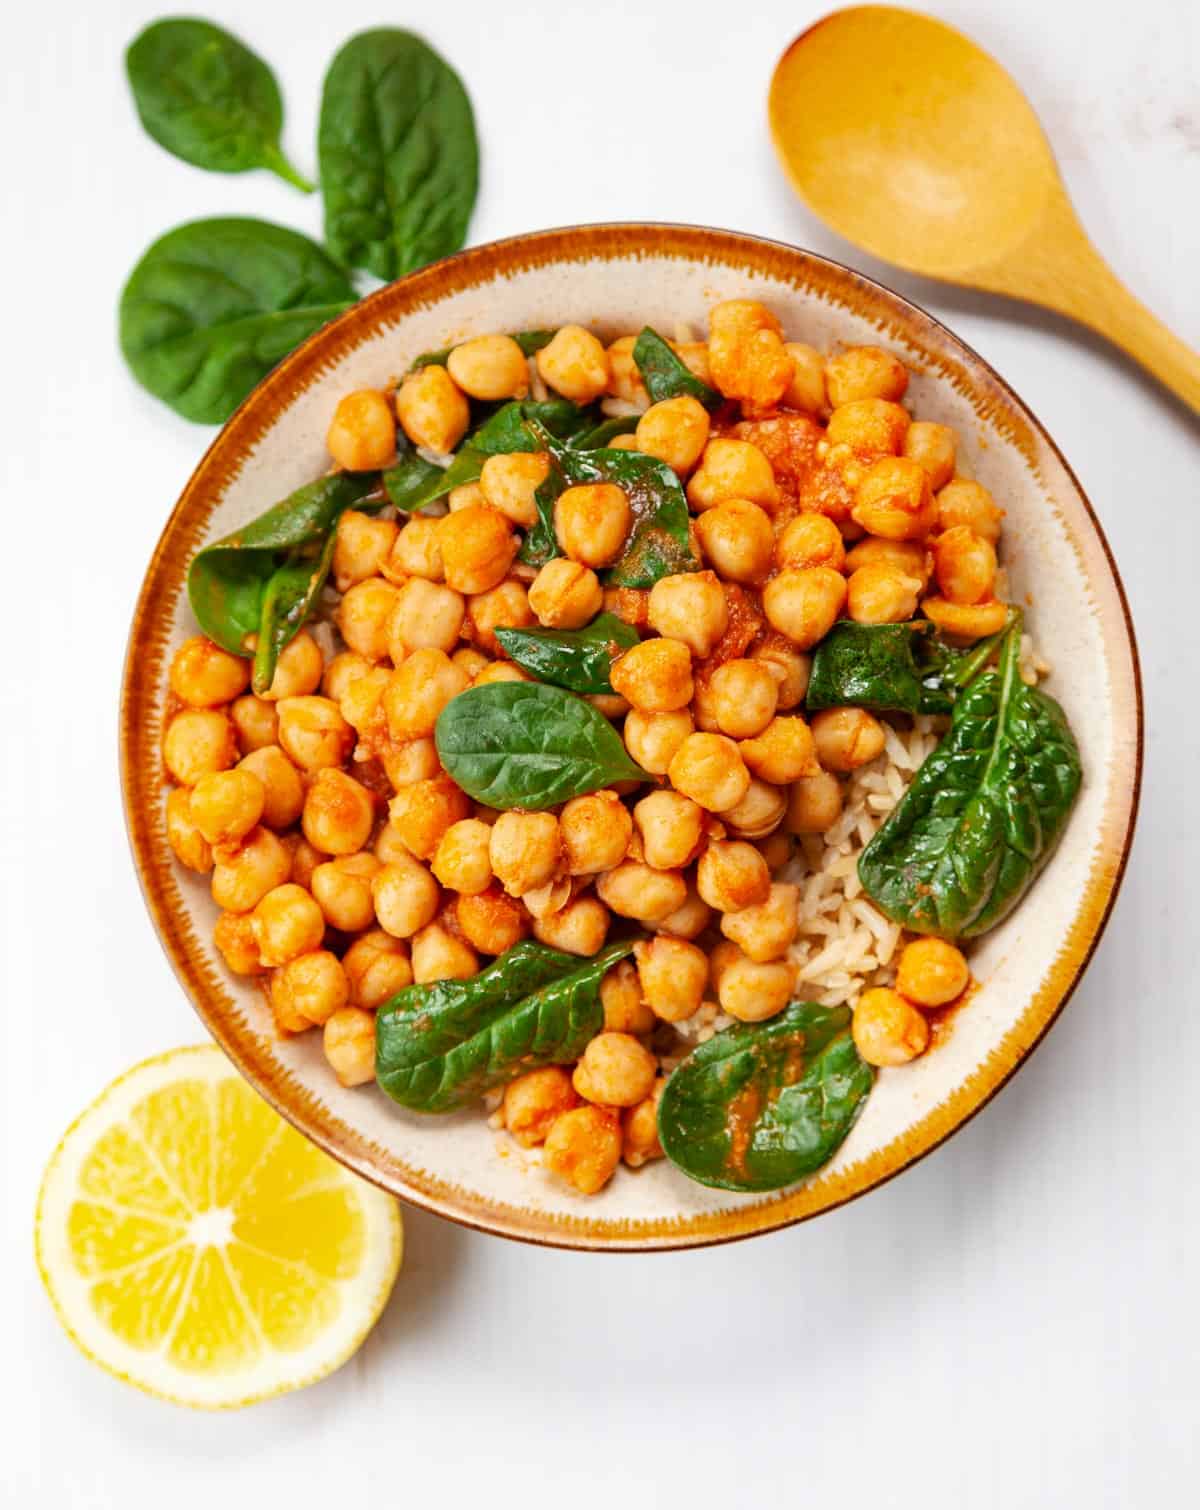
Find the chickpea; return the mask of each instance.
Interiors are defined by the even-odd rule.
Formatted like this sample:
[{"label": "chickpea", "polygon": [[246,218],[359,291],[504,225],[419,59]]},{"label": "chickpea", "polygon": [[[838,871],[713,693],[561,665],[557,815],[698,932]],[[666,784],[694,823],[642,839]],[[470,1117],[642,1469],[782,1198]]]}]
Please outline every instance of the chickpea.
[{"label": "chickpea", "polygon": [[531,813],[509,811],[501,814],[490,831],[489,852],[493,873],[510,896],[519,897],[553,880],[560,873],[563,862],[562,841],[558,821],[553,814],[543,812]]},{"label": "chickpea", "polygon": [[734,659],[725,662],[714,671],[709,681],[718,727],[721,732],[735,738],[745,738],[761,733],[771,721],[775,713],[778,697],[778,682],[763,662],[749,659]]},{"label": "chickpea", "polygon": [[602,979],[600,989],[601,1002],[604,1012],[604,1025],[606,1030],[637,1034],[648,1034],[654,1027],[658,1019],[643,999],[639,973],[630,959],[624,959],[610,969]]},{"label": "chickpea", "polygon": [[485,891],[476,895],[460,894],[455,904],[455,914],[460,931],[473,946],[484,954],[499,955],[514,945],[530,931],[529,915],[520,903],[495,886],[489,886]]},{"label": "chickpea", "polygon": [[494,683],[526,681],[534,680],[529,673],[509,662],[495,662],[477,674],[472,685],[479,686]]},{"label": "chickpea", "polygon": [[931,421],[916,421],[911,424],[906,432],[902,454],[920,464],[929,476],[931,486],[935,492],[943,488],[953,477],[956,463],[956,435],[951,427]]},{"label": "chickpea", "polygon": [[987,599],[976,604],[964,605],[954,603],[942,597],[926,597],[922,605],[922,612],[944,633],[966,640],[973,640],[999,633],[1007,624],[1008,612],[1006,605],[993,599]]},{"label": "chickpea", "polygon": [[357,510],[346,510],[339,517],[336,529],[332,573],[338,591],[343,593],[355,584],[378,575],[389,556],[398,534],[399,526],[394,520],[377,518]]},{"label": "chickpea", "polygon": [[399,530],[386,562],[381,569],[384,576],[400,585],[409,575],[432,581],[442,581],[444,576],[439,533],[440,519],[417,516],[412,518]]},{"label": "chickpea", "polygon": [[658,1077],[651,1093],[646,1099],[624,1112],[622,1119],[623,1145],[623,1159],[630,1168],[639,1168],[646,1163],[664,1155],[658,1135],[658,1107],[666,1082],[665,1077]]},{"label": "chickpea", "polygon": [[200,778],[191,792],[190,813],[192,821],[205,840],[212,846],[234,846],[262,819],[266,795],[264,784],[251,770],[236,768],[232,770],[210,773]]},{"label": "chickpea", "polygon": [[169,683],[172,691],[179,700],[193,708],[211,708],[228,703],[245,691],[249,684],[251,670],[249,662],[220,648],[203,636],[194,636],[185,641],[173,656],[169,671]]},{"label": "chickpea", "polygon": [[230,705],[228,712],[234,726],[236,739],[239,751],[244,756],[257,750],[277,743],[278,721],[274,705],[251,694],[239,697]]},{"label": "chickpea", "polygon": [[862,456],[899,455],[911,421],[907,411],[894,402],[874,398],[854,400],[834,408],[827,426],[826,439],[830,447],[844,445]]},{"label": "chickpea", "polygon": [[453,513],[469,507],[487,507],[487,501],[482,488],[478,482],[470,482],[450,489],[445,496],[449,512]]},{"label": "chickpea", "polygon": [[740,583],[757,584],[769,571],[775,546],[774,532],[769,516],[756,504],[743,499],[731,498],[705,509],[695,520],[695,529],[705,556],[722,578]]},{"label": "chickpea", "polygon": [[341,769],[327,768],[317,772],[309,785],[304,801],[302,824],[304,835],[315,848],[327,855],[349,855],[359,852],[366,844],[373,826],[375,813],[374,800],[370,791]]},{"label": "chickpea", "polygon": [[[345,651],[334,656],[325,667],[321,685],[321,694],[340,705],[349,689],[356,681],[380,669],[355,651]],[[273,740],[268,743],[278,742]]]},{"label": "chickpea", "polygon": [[411,939],[411,960],[414,984],[424,984],[445,979],[470,979],[479,972],[479,958],[468,944],[437,922],[432,922],[417,932]]},{"label": "chickpea", "polygon": [[927,582],[930,574],[929,554],[924,543],[890,540],[869,536],[855,544],[847,554],[845,566],[852,573],[868,566],[887,565],[900,574],[918,579],[923,583]]},{"label": "chickpea", "polygon": [[504,579],[516,554],[517,542],[507,519],[496,511],[483,505],[472,505],[444,517],[439,523],[439,540],[446,583],[457,592],[470,595],[488,592]]},{"label": "chickpea", "polygon": [[710,420],[704,406],[695,398],[687,395],[656,402],[640,417],[635,434],[636,450],[663,461],[682,477],[692,470],[701,457],[709,438]]},{"label": "chickpea", "polygon": [[691,714],[685,709],[661,713],[652,713],[633,708],[626,717],[623,728],[623,739],[630,756],[645,770],[653,775],[665,775],[676,752],[694,727]]},{"label": "chickpea", "polygon": [[757,841],[756,847],[764,859],[772,876],[776,874],[792,861],[795,855],[796,847],[793,838],[785,832],[777,831]]},{"label": "chickpea", "polygon": [[572,1086],[570,1076],[566,1070],[556,1065],[532,1070],[512,1081],[505,1087],[502,1104],[503,1125],[522,1147],[531,1148],[544,1142],[556,1119],[579,1104],[579,1099]]},{"label": "chickpea", "polygon": [[730,500],[751,502],[771,513],[777,504],[779,495],[771,463],[763,452],[750,442],[726,438],[710,439],[699,467],[687,484],[687,497],[692,510],[698,513]]},{"label": "chickpea", "polygon": [[341,598],[334,615],[339,631],[349,648],[373,664],[385,660],[389,653],[389,625],[399,597],[398,587],[380,577],[371,577],[350,587]]},{"label": "chickpea", "polygon": [[414,651],[392,674],[382,700],[389,736],[398,743],[428,738],[433,735],[438,717],[445,706],[468,686],[468,679],[461,669],[453,664],[444,652],[434,647]]},{"label": "chickpea", "polygon": [[879,756],[885,748],[885,735],[881,723],[863,708],[839,707],[822,710],[813,716],[811,730],[818,760],[825,770],[842,773],[853,771]]},{"label": "chickpea", "polygon": [[701,843],[704,831],[704,810],[696,803],[679,792],[663,789],[649,793],[636,804],[633,815],[642,843],[643,859],[656,870],[673,870],[682,868],[694,858]]},{"label": "chickpea", "polygon": [[787,568],[770,580],[762,592],[763,609],[770,623],[802,650],[810,649],[827,633],[841,613],[846,597],[846,581],[839,572],[829,567],[818,566],[807,568]]},{"label": "chickpea", "polygon": [[557,1117],[545,1139],[543,1151],[543,1166],[586,1195],[597,1194],[611,1177],[621,1159],[621,1132],[618,1118],[613,1112],[597,1106],[589,1105],[574,1108]]},{"label": "chickpea", "polygon": [[438,909],[439,893],[437,884],[428,870],[415,859],[403,860],[398,858],[383,866],[372,878],[371,884],[377,922],[384,931],[398,938],[410,938],[432,921]]},{"label": "chickpea", "polygon": [[[698,660],[707,657],[725,633],[729,623],[728,605],[721,583],[712,571],[668,575],[656,582],[650,592],[648,610],[649,625],[667,639],[684,643]],[[651,711],[671,711],[666,708]]]},{"label": "chickpea", "polygon": [[765,861],[751,843],[733,840],[711,842],[700,859],[697,869],[697,888],[703,901],[720,912],[735,912],[768,901],[771,885],[770,876]]},{"label": "chickpea", "polygon": [[435,742],[431,736],[399,743],[390,743],[381,751],[380,758],[392,790],[396,791],[413,782],[433,778],[441,769]]},{"label": "chickpea", "polygon": [[472,646],[461,645],[449,654],[453,664],[458,667],[473,681],[477,675],[488,668],[492,663],[487,655]]},{"label": "chickpea", "polygon": [[445,368],[436,364],[430,364],[406,375],[397,392],[395,402],[396,412],[403,430],[413,444],[441,454],[452,453],[468,428],[470,417],[468,402]]},{"label": "chickpea", "polygon": [[215,924],[213,930],[213,942],[221,954],[228,969],[237,974],[255,976],[265,973],[253,931],[251,919],[248,915],[222,911]]},{"label": "chickpea", "polygon": [[784,346],[779,321],[758,300],[723,300],[710,311],[709,364],[713,383],[725,397],[737,400],[750,410],[767,410],[778,404],[791,385],[795,364]]},{"label": "chickpea", "polygon": [[222,711],[188,708],[176,714],[168,725],[163,744],[163,758],[169,774],[180,785],[193,787],[204,775],[228,769],[238,758],[233,724]]},{"label": "chickpea", "polygon": [[[268,701],[277,702],[289,697],[305,696],[315,692],[320,685],[324,669],[324,656],[318,644],[308,630],[302,628],[288,643],[279,654],[270,687],[261,696]],[[352,649],[359,649],[350,642],[343,629],[343,636]]]},{"label": "chickpea", "polygon": [[708,343],[704,341],[670,342],[676,354],[692,374],[708,385],[712,386],[711,370],[708,352]]},{"label": "chickpea", "polygon": [[603,1031],[589,1042],[573,1074],[572,1081],[575,1090],[584,1100],[597,1105],[623,1107],[635,1105],[649,1094],[657,1073],[657,1063],[653,1055],[631,1034]]},{"label": "chickpea", "polygon": [[678,639],[658,638],[642,642],[621,655],[611,668],[610,679],[614,692],[627,699],[633,708],[648,713],[667,713],[686,707],[694,693],[689,647]]},{"label": "chickpea", "polygon": [[735,949],[723,967],[717,987],[718,998],[722,1009],[732,1017],[745,1022],[759,1022],[777,1015],[788,1005],[794,986],[794,967],[784,960],[756,962]]},{"label": "chickpea", "polygon": [[944,1006],[961,996],[969,981],[969,970],[965,956],[953,945],[937,937],[925,937],[909,943],[900,955],[895,989],[910,1002],[920,1007],[933,1008]]},{"label": "chickpea", "polygon": [[637,338],[634,334],[618,338],[607,348],[610,370],[608,392],[613,396],[644,409],[649,406],[650,400],[633,355]]},{"label": "chickpea", "polygon": [[291,864],[287,879],[301,886],[306,890],[311,890],[311,878],[317,867],[326,860],[327,856],[316,848],[300,833],[290,833],[284,837],[284,842],[291,854]]},{"label": "chickpea", "polygon": [[614,791],[603,790],[568,800],[559,816],[559,827],[568,873],[573,876],[589,875],[612,869],[625,857],[633,831],[633,819]]},{"label": "chickpea", "polygon": [[468,633],[483,650],[492,655],[504,655],[495,633],[499,627],[524,628],[536,622],[526,588],[521,582],[510,579],[485,592],[471,596],[467,601]]},{"label": "chickpea", "polygon": [[772,883],[766,901],[735,912],[726,912],[721,919],[721,932],[739,947],[752,962],[763,963],[784,957],[794,942],[798,929],[798,909],[799,887],[790,884]]},{"label": "chickpea", "polygon": [[387,627],[389,653],[394,663],[399,665],[408,653],[418,648],[434,648],[450,653],[458,642],[466,610],[464,596],[449,587],[413,577],[399,591]]},{"label": "chickpea", "polygon": [[779,787],[754,778],[741,802],[733,808],[722,814],[722,821],[735,837],[754,840],[762,839],[773,832],[783,820],[787,807],[787,796]]},{"label": "chickpea", "polygon": [[533,934],[540,942],[568,953],[589,957],[595,954],[604,946],[611,918],[606,907],[594,897],[585,895],[576,898],[558,911],[549,913],[533,922]]},{"label": "chickpea", "polygon": [[558,330],[549,343],[536,353],[536,366],[544,382],[563,396],[580,404],[590,403],[606,392],[612,379],[608,353],[596,337],[579,325],[567,325]]},{"label": "chickpea", "polygon": [[357,1007],[346,1007],[334,1013],[326,1022],[323,1029],[323,1051],[340,1085],[348,1089],[375,1080],[375,1026],[372,1014]]},{"label": "chickpea", "polygon": [[583,627],[600,612],[603,605],[603,594],[596,574],[588,567],[557,557],[543,566],[528,591],[528,603],[542,625],[553,628],[575,629]]},{"label": "chickpea", "polygon": [[825,414],[829,407],[826,385],[825,357],[813,347],[803,343],[786,343],[784,348],[793,361],[792,378],[782,400],[788,407],[819,416]]},{"label": "chickpea", "polygon": [[888,456],[874,462],[857,485],[851,518],[870,534],[898,540],[923,540],[937,523],[937,507],[930,487],[928,475],[919,464],[907,458]]},{"label": "chickpea", "polygon": [[922,578],[907,575],[884,563],[859,567],[847,580],[847,613],[856,623],[879,624],[902,622],[911,618],[917,610],[918,595],[923,587]]},{"label": "chickpea", "polygon": [[395,421],[385,395],[375,390],[365,389],[344,395],[338,402],[326,434],[326,446],[336,465],[346,471],[353,472],[371,471],[387,464],[394,454],[396,446]]},{"label": "chickpea", "polygon": [[962,524],[946,530],[933,541],[933,552],[937,582],[943,596],[956,606],[977,604],[992,596],[997,568],[996,552],[989,541]]},{"label": "chickpea", "polygon": [[843,795],[841,785],[831,773],[822,771],[797,781],[791,786],[786,821],[787,830],[794,834],[822,834],[829,830],[840,816],[843,808]]},{"label": "chickpea", "polygon": [[489,852],[490,827],[479,819],[463,817],[446,828],[438,841],[432,864],[432,872],[441,885],[459,892],[475,895],[485,890],[493,879]]},{"label": "chickpea", "polygon": [[252,930],[259,947],[262,964],[269,966],[282,965],[302,954],[318,949],[324,936],[325,922],[319,907],[308,892],[298,884],[288,882],[271,888],[256,904],[251,915]]},{"label": "chickpea", "polygon": [[835,407],[857,400],[880,399],[898,401],[904,396],[908,383],[908,373],[903,363],[891,353],[878,347],[861,346],[849,348],[829,358],[825,367],[826,384],[830,402]]},{"label": "chickpea", "polygon": [[635,945],[636,968],[642,997],[657,1019],[676,1023],[692,1016],[702,1003],[709,974],[708,958],[703,949],[681,939],[659,935]]},{"label": "chickpea", "polygon": [[463,342],[452,350],[446,364],[450,376],[461,390],[473,398],[486,401],[522,398],[529,392],[529,374],[526,359],[518,343],[508,335],[487,335]]},{"label": "chickpea", "polygon": [[431,860],[448,829],[470,814],[470,802],[466,795],[444,772],[435,777],[415,782],[400,789],[388,804],[392,831],[413,855],[424,860]]},{"label": "chickpea", "polygon": [[371,926],[374,920],[374,908],[370,884],[372,878],[380,868],[379,860],[368,852],[360,852],[321,863],[314,867],[309,878],[309,887],[328,925],[344,932],[357,933]]},{"label": "chickpea", "polygon": [[938,527],[944,531],[959,525],[965,526],[994,546],[998,543],[1004,511],[997,506],[990,491],[977,482],[956,476],[939,490],[936,497]]},{"label": "chickpea", "polygon": [[346,1006],[349,1000],[349,984],[341,963],[330,951],[319,949],[293,957],[276,970],[271,980],[271,1002],[278,1021],[290,1031],[301,1031],[312,1025],[323,1025],[337,1011]]},{"label": "chickpea", "polygon": [[527,529],[537,522],[538,515],[535,499],[536,492],[549,473],[549,459],[545,452],[515,452],[489,456],[483,464],[479,483],[485,503],[516,525]]},{"label": "chickpea", "polygon": [[692,885],[688,885],[686,897],[682,905],[664,918],[657,921],[656,928],[659,933],[687,940],[695,939],[708,927],[712,919],[712,911]]},{"label": "chickpea", "polygon": [[346,952],[342,964],[349,983],[351,1002],[359,1008],[373,1010],[410,985],[413,979],[411,965],[403,942],[376,928],[356,939]]},{"label": "chickpea", "polygon": [[795,707],[805,698],[811,670],[811,658],[798,650],[781,635],[774,633],[750,652],[751,659],[763,663],[777,682],[777,710],[783,712]]},{"label": "chickpea", "polygon": [[744,798],[749,787],[750,775],[734,742],[725,736],[708,732],[699,732],[687,736],[670,762],[668,773],[672,785],[708,811],[720,813],[734,807]]},{"label": "chickpea", "polygon": [[170,790],[166,802],[165,819],[168,842],[177,859],[188,868],[202,874],[210,872],[213,867],[213,855],[211,846],[198,827],[191,812],[191,794],[188,789],[180,787]]},{"label": "chickpea", "polygon": [[845,548],[841,533],[835,523],[823,514],[807,512],[793,517],[781,532],[775,547],[775,561],[781,567],[805,567],[822,566],[842,571],[845,560]]},{"label": "chickpea", "polygon": [[648,924],[655,924],[679,909],[687,899],[687,886],[682,874],[672,871],[658,871],[640,861],[627,860],[599,877],[596,882],[597,894],[610,910],[624,917]]},{"label": "chickpea", "polygon": [[567,487],[555,503],[555,528],[560,547],[569,559],[594,569],[611,565],[620,555],[632,524],[632,513],[626,493],[614,483],[597,483]]},{"label": "chickpea", "polygon": [[280,744],[288,756],[302,769],[310,772],[340,765],[346,759],[354,745],[354,732],[343,717],[337,705],[328,698],[311,695],[284,699],[278,704]]},{"label": "chickpea", "polygon": [[925,1051],[929,1038],[929,1026],[920,1012],[895,991],[887,988],[873,988],[864,992],[859,999],[852,1016],[852,1035],[860,1056],[868,1063],[880,1067],[899,1065],[908,1062]]}]

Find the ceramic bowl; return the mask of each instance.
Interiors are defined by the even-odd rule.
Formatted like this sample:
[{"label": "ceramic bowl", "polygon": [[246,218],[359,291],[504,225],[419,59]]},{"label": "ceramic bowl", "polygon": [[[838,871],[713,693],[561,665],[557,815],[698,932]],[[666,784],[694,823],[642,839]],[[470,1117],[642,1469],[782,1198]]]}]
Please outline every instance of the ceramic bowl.
[{"label": "ceramic bowl", "polygon": [[[1034,416],[988,365],[930,316],[881,286],[820,256],[748,236],[694,227],[616,224],[540,232],[470,250],[379,290],[307,341],[254,391],[212,443],[171,515],[145,577],[132,628],[123,688],[121,748],[127,822],[147,904],[169,958],[204,1023],[252,1084],[302,1131],[340,1160],[405,1200],[482,1230],[545,1244],[610,1251],[676,1248],[747,1237],[827,1211],[883,1182],[940,1143],[994,1095],[1043,1035],[1076,985],[1109,915],[1130,845],[1141,767],[1142,711],[1136,651],[1126,600],[1098,521],[1062,456]],[[1003,549],[1014,593],[1054,671],[1048,688],[1064,703],[1081,745],[1086,781],[1063,841],[1029,898],[978,946],[973,966],[983,985],[944,1043],[909,1067],[883,1071],[857,1125],[832,1162],[798,1187],[745,1198],[692,1184],[664,1160],[618,1176],[599,1198],[581,1198],[554,1182],[474,1113],[434,1119],[403,1112],[374,1087],[342,1091],[324,1063],[319,1032],[280,1041],[258,986],[228,973],[210,942],[216,912],[206,881],[174,864],[165,836],[161,739],[170,655],[195,628],[184,591],[186,565],[199,545],[229,531],[328,467],[323,437],[337,398],[355,388],[385,386],[420,352],[487,332],[583,322],[608,339],[651,323],[670,332],[678,319],[704,329],[713,302],[744,295],[767,302],[791,336],[825,349],[841,343],[883,343],[898,352],[913,372],[908,397],[916,414],[954,426],[968,472],[988,485],[1007,511]]]}]

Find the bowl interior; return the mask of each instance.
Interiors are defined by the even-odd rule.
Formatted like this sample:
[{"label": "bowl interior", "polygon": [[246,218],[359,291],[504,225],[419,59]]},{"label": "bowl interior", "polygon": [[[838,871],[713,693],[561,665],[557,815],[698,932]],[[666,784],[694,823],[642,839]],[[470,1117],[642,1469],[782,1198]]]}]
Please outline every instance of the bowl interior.
[{"label": "bowl interior", "polygon": [[[1132,629],[1107,547],[1079,486],[1034,418],[986,365],[927,315],[873,283],[813,254],[731,233],[679,227],[612,226],[543,233],[471,251],[378,292],[306,343],[253,393],[205,455],[166,528],[146,577],[130,639],[122,715],[122,756],[129,831],[147,900],[169,956],[206,1024],[254,1084],[304,1131],[366,1176],[430,1209],[501,1234],[588,1248],[672,1247],[749,1235],[809,1216],[864,1192],[937,1144],[994,1093],[1047,1028],[1080,973],[1107,917],[1129,844],[1140,772],[1141,710]],[[741,1197],[695,1185],[662,1160],[615,1180],[600,1199],[578,1197],[548,1179],[476,1114],[431,1119],[403,1112],[374,1088],[341,1091],[324,1062],[318,1033],[280,1041],[258,987],[226,972],[210,941],[216,910],[205,881],[175,866],[165,840],[160,745],[169,657],[194,627],[183,588],[187,563],[198,544],[229,531],[328,466],[323,436],[335,402],[345,392],[394,380],[419,352],[481,333],[579,322],[608,339],[651,323],[670,336],[679,320],[703,332],[712,303],[744,294],[767,302],[790,337],[824,348],[863,342],[887,344],[909,364],[912,412],[955,427],[964,470],[987,484],[1007,512],[1001,555],[1039,649],[1054,671],[1047,688],[1065,705],[1082,749],[1086,782],[1063,841],[1026,903],[980,943],[972,965],[983,985],[944,1042],[912,1066],[883,1072],[861,1118],[835,1158],[807,1183],[768,1196]]]}]

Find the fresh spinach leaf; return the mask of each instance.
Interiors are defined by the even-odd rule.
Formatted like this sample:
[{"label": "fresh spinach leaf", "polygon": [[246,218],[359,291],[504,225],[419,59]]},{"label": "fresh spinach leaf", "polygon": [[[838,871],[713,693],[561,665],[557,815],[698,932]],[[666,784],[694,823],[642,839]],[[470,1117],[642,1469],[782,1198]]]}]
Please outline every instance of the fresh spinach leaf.
[{"label": "fresh spinach leaf", "polygon": [[913,714],[949,714],[960,690],[987,664],[1004,639],[1003,633],[991,637],[966,650],[953,648],[937,637],[932,624],[925,620],[873,625],[840,619],[814,650],[806,703],[809,712],[837,706],[855,706],[880,711],[898,711]]},{"label": "fresh spinach leaf", "polygon": [[612,944],[587,960],[528,941],[517,944],[474,978],[407,987],[378,1012],[376,1019],[376,1063],[378,1084],[392,1099],[409,1109],[429,1113],[451,1112],[477,1101],[486,1091],[536,1067],[573,1062],[604,1025],[599,984],[609,967],[632,952],[634,939]]},{"label": "fresh spinach leaf", "polygon": [[638,416],[634,415],[607,419],[587,430],[572,437],[568,442],[575,450],[590,450],[608,448],[609,442],[616,437],[634,433],[638,423]]},{"label": "fresh spinach leaf", "polygon": [[379,27],[351,38],[337,53],[325,78],[318,133],[320,175],[325,211],[325,240],[335,258],[345,265],[366,269],[387,281],[457,251],[464,243],[478,184],[478,147],[471,103],[456,72],[420,38],[405,30]]},{"label": "fresh spinach leaf", "polygon": [[921,767],[902,799],[860,855],[858,872],[866,892],[889,918],[914,931],[952,938],[977,936],[999,923],[1010,912],[1049,858],[1063,830],[1081,784],[1082,772],[1077,745],[1060,704],[1038,689],[1026,686],[1019,676],[1020,620],[1006,634],[998,668],[976,677],[956,701],[950,730]]},{"label": "fresh spinach leaf", "polygon": [[435,738],[440,761],[454,781],[473,798],[494,808],[540,810],[623,780],[647,780],[646,774],[629,758],[619,734],[595,708],[565,689],[534,682],[508,682],[474,687],[458,695],[444,708],[436,723]]},{"label": "fresh spinach leaf", "polygon": [[647,325],[639,334],[633,350],[633,358],[652,401],[656,403],[667,399],[684,396],[694,397],[710,411],[720,408],[725,401],[721,394],[693,374],[665,340]]},{"label": "fresh spinach leaf", "polygon": [[666,1156],[687,1176],[710,1187],[747,1192],[775,1190],[802,1178],[826,1162],[845,1139],[861,1111],[873,1083],[873,1071],[859,1056],[849,1031],[850,1009],[794,1001],[779,1016],[760,1023],[737,1023],[695,1048],[670,1076],[658,1107],[659,1138]]},{"label": "fresh spinach leaf", "polygon": [[498,628],[495,632],[498,641],[514,662],[545,683],[560,686],[581,694],[612,693],[610,678],[612,663],[619,655],[640,642],[637,630],[612,614],[602,613],[580,630]]},{"label": "fresh spinach leaf", "polygon": [[390,502],[401,512],[413,512],[442,494],[446,470],[422,457],[401,429],[397,427],[397,460],[382,473],[382,480]]},{"label": "fresh spinach leaf", "polygon": [[307,194],[315,188],[286,159],[281,150],[282,101],[274,75],[266,63],[231,34],[208,21],[174,17],[155,22],[142,31],[126,51],[126,71],[142,126],[159,145],[190,164],[213,171],[235,173],[264,167]]},{"label": "fresh spinach leaf", "polygon": [[133,271],[121,296],[119,315],[120,345],[136,380],[186,418],[203,423],[223,423],[258,382],[308,335],[355,303],[355,293],[344,272],[318,246],[296,232],[261,221],[237,218],[200,220],[178,227],[153,243]]}]

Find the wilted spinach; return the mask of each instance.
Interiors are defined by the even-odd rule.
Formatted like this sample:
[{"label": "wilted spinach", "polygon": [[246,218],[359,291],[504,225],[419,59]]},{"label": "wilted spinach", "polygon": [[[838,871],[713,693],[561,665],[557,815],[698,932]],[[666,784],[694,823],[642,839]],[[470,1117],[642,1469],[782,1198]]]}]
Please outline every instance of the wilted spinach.
[{"label": "wilted spinach", "polygon": [[633,939],[612,944],[589,959],[569,955],[530,941],[520,942],[475,977],[467,980],[447,980],[403,989],[376,1014],[376,1065],[378,1085],[393,1099],[410,1110],[444,1114],[472,1104],[490,1089],[538,1066],[573,1062],[603,1026],[604,1016],[599,993],[601,978],[612,965],[633,951]]},{"label": "wilted spinach", "polygon": [[471,103],[456,72],[420,38],[407,31],[380,27],[352,37],[337,53],[325,78],[318,133],[320,176],[325,209],[325,240],[338,261],[391,280],[460,249],[464,242],[478,184],[478,147]]},{"label": "wilted spinach", "polygon": [[692,373],[667,342],[647,325],[639,334],[633,350],[633,356],[651,400],[656,403],[667,399],[684,396],[694,397],[710,411],[718,409],[725,401],[721,394]]},{"label": "wilted spinach", "polygon": [[977,936],[997,924],[1015,905],[1051,855],[1075,801],[1082,777],[1078,748],[1060,704],[1039,690],[1024,684],[1019,675],[1019,621],[1006,634],[998,668],[976,677],[957,699],[949,732],[921,767],[908,790],[860,856],[858,872],[866,891],[888,917],[917,932],[952,938]]},{"label": "wilted spinach", "polygon": [[774,1190],[798,1180],[824,1164],[845,1139],[861,1111],[873,1083],[873,1070],[859,1057],[849,1031],[851,1009],[794,1001],[778,1016],[761,1023],[736,1023],[698,1046],[670,1075],[658,1111],[659,1138],[666,1156],[686,1175],[704,1185],[745,1192]]},{"label": "wilted spinach", "polygon": [[610,418],[602,421],[593,427],[571,437],[568,442],[574,450],[591,450],[607,448],[611,440],[619,436],[633,433],[637,429],[638,415]]},{"label": "wilted spinach", "polygon": [[172,17],[153,23],[140,33],[125,53],[127,75],[142,126],[157,143],[188,163],[212,171],[234,173],[264,167],[308,194],[314,188],[287,160],[281,151],[282,101],[274,75],[266,63],[231,34],[208,21]]},{"label": "wilted spinach", "polygon": [[581,694],[612,693],[610,678],[612,663],[619,655],[640,642],[637,630],[612,614],[602,613],[580,630],[498,628],[495,632],[498,641],[514,662],[544,683],[560,686]]}]

